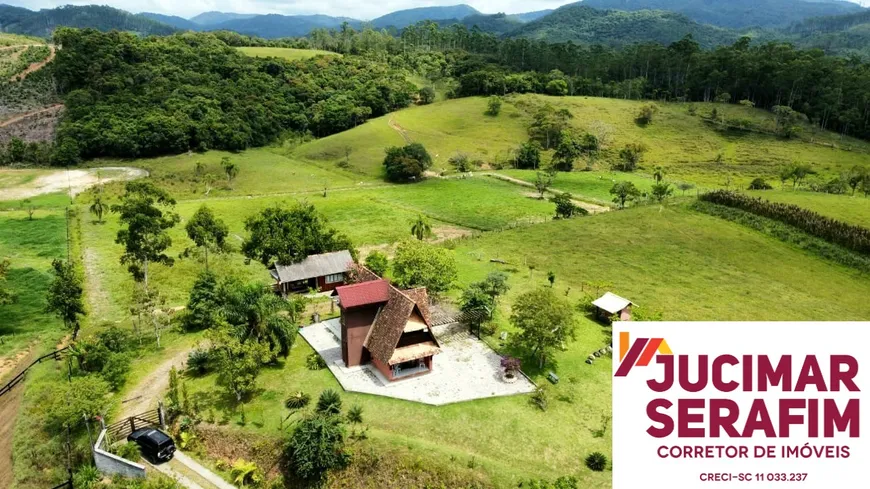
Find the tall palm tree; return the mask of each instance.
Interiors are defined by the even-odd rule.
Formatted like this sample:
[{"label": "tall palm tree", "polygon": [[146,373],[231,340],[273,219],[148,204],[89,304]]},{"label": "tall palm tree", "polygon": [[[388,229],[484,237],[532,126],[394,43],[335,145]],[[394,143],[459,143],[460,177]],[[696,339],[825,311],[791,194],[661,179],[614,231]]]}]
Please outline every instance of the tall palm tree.
[{"label": "tall palm tree", "polygon": [[289,353],[298,330],[295,322],[299,312],[296,304],[283,300],[268,289],[256,283],[246,284],[232,282],[225,285],[225,296],[224,311],[227,322],[237,328],[237,332],[242,342],[251,340],[268,343],[272,353],[286,357]]},{"label": "tall palm tree", "polygon": [[429,236],[432,232],[431,225],[422,215],[418,215],[418,216],[412,223],[411,232],[417,239],[422,241],[425,237]]},{"label": "tall palm tree", "polygon": [[102,222],[103,213],[104,214],[108,207],[102,200],[102,193],[98,191],[99,192],[95,192],[92,203],[89,208],[89,212],[97,216],[99,222]]}]

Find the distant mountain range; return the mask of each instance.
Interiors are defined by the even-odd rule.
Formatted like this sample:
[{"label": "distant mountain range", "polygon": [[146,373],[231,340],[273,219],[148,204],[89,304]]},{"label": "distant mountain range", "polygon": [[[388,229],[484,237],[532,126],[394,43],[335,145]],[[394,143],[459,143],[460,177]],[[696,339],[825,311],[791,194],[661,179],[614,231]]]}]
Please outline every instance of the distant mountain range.
[{"label": "distant mountain range", "polygon": [[[146,35],[163,35],[182,30],[206,31],[225,30],[266,38],[303,37],[316,28],[339,29],[345,23],[356,29],[366,25],[400,30],[423,20],[435,21],[442,26],[459,24],[504,37],[587,44],[621,45],[638,42],[670,43],[690,34],[705,48],[730,43],[746,34],[759,41],[786,40],[803,47],[818,47],[835,54],[859,54],[870,57],[870,11],[852,3],[834,0],[586,0],[555,9],[516,14],[483,14],[468,5],[416,8],[394,12],[367,22],[352,18],[321,15],[266,15],[206,12],[190,18],[151,13],[134,14],[108,7],[94,6],[68,6],[35,12],[23,8],[0,5],[0,31],[47,37],[58,26],[91,27],[103,30],[118,29]],[[814,16],[832,13],[842,15]]]}]

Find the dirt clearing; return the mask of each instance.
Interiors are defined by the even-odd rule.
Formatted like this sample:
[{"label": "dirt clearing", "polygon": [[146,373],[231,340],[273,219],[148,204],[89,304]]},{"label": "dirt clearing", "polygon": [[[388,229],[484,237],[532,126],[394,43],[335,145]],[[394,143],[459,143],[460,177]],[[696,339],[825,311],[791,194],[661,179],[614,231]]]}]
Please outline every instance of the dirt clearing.
[{"label": "dirt clearing", "polygon": [[[44,194],[63,192],[69,192],[74,196],[97,184],[120,180],[131,180],[148,176],[148,172],[141,169],[129,167],[105,167],[75,170],[61,170],[40,176],[30,181],[13,187],[0,189],[0,200],[18,200]],[[0,177],[18,172],[25,173],[30,170],[0,170]]]}]

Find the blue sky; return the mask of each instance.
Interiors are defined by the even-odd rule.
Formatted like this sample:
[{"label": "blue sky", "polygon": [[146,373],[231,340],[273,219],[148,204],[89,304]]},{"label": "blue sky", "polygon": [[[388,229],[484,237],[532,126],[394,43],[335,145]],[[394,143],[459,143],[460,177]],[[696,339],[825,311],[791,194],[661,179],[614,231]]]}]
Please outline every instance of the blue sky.
[{"label": "blue sky", "polygon": [[[276,13],[288,15],[317,13],[336,16],[344,16],[367,20],[398,10],[417,7],[460,4],[463,0],[380,0],[376,2],[370,2],[355,0],[329,0],[305,1],[281,0],[83,0],[0,0],[0,2],[35,10],[70,4],[78,5],[103,4],[136,13],[141,12],[152,12],[182,16],[187,18],[206,11],[216,11],[259,14]],[[570,0],[472,0],[464,2],[484,13],[519,13],[554,8],[572,1]]]}]

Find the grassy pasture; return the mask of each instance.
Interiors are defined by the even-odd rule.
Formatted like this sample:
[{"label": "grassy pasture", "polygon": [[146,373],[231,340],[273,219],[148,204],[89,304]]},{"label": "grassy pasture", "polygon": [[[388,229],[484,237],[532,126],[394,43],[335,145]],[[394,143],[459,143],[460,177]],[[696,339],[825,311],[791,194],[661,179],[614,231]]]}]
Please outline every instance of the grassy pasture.
[{"label": "grassy pasture", "polygon": [[[575,197],[605,205],[613,205],[612,196],[609,192],[616,182],[625,181],[631,181],[642,192],[648,192],[654,182],[651,177],[638,173],[631,173],[604,171],[576,172],[557,172],[552,188],[561,191],[569,192]],[[535,183],[537,171],[532,170],[500,170],[498,173],[530,183]],[[676,195],[681,195],[678,190]]]},{"label": "grassy pasture", "polygon": [[341,54],[328,51],[313,49],[300,49],[290,48],[268,47],[239,47],[238,50],[248,56],[265,58],[274,57],[286,59],[291,61],[302,60],[321,55],[325,55],[341,57]]},{"label": "grassy pasture", "polygon": [[[824,176],[831,176],[854,166],[870,166],[870,143],[806,128],[800,138],[788,140],[766,134],[718,130],[701,118],[712,111],[714,104],[695,104],[696,115],[689,114],[688,104],[658,104],[660,109],[652,125],[640,126],[633,120],[644,102],[586,97],[551,97],[536,95],[508,96],[498,117],[485,116],[486,98],[468,98],[449,100],[425,106],[412,107],[368,122],[351,130],[299,146],[292,153],[295,158],[329,168],[345,157],[345,148],[351,148],[350,164],[355,170],[375,178],[382,177],[383,151],[386,147],[405,144],[402,133],[411,141],[423,143],[434,158],[433,171],[450,171],[448,159],[459,151],[497,166],[510,160],[512,150],[528,138],[527,128],[536,109],[548,102],[558,108],[566,108],[573,114],[572,125],[581,130],[592,130],[597,126],[607,127],[613,141],[597,163],[599,169],[607,169],[618,157],[618,149],[631,142],[642,142],[649,148],[641,164],[641,173],[650,173],[654,166],[664,166],[672,178],[709,186],[722,185],[730,174],[733,183],[742,185],[758,175],[774,180],[780,167],[795,162],[809,163]],[[719,104],[714,107],[728,117],[750,119],[766,129],[774,123],[768,111],[740,106]],[[715,162],[719,153],[724,158],[722,163]],[[544,154],[543,160],[547,163],[552,155]]]},{"label": "grassy pasture", "polygon": [[793,191],[787,185],[785,189],[778,189],[763,191],[752,191],[746,192],[751,195],[775,202],[779,202],[796,205],[816,212],[820,214],[850,223],[870,228],[870,198],[866,198],[860,191],[854,196],[848,195],[838,195],[806,191]]},{"label": "grassy pasture", "polygon": [[0,259],[9,259],[11,265],[6,284],[15,294],[14,303],[0,306],[0,356],[19,349],[35,339],[58,334],[62,329],[62,323],[51,315],[45,312],[45,295],[51,279],[50,269],[52,260],[56,258],[66,258],[66,226],[63,212],[54,210],[38,210],[31,221],[25,211],[0,211]]},{"label": "grassy pasture", "polygon": [[45,40],[35,37],[9,33],[4,32],[0,32],[0,47],[28,44],[45,44]]}]

